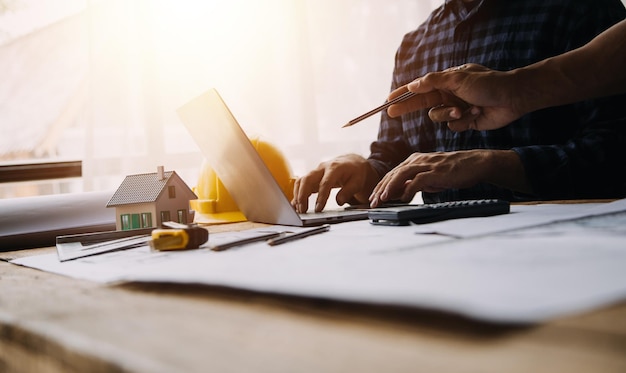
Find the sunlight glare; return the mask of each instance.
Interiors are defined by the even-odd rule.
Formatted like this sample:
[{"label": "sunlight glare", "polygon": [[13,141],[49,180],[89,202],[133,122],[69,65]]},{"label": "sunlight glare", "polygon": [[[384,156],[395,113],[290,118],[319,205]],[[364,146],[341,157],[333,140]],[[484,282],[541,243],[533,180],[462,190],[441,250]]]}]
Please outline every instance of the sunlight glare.
[{"label": "sunlight glare", "polygon": [[[229,82],[250,78],[250,71],[262,72],[270,66],[275,53],[272,49],[272,39],[282,31],[286,12],[290,7],[286,0],[259,1],[249,0],[227,1],[181,1],[162,0],[151,3],[153,41],[158,58],[160,77],[164,80],[174,80],[179,84],[184,82],[213,81],[217,83]],[[257,65],[254,69],[250,69],[250,64]]]}]

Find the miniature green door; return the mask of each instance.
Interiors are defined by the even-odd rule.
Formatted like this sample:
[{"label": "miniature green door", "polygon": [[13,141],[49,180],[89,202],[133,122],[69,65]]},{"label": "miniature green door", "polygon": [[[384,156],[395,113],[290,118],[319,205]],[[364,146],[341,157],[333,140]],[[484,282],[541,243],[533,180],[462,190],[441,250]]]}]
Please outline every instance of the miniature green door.
[{"label": "miniature green door", "polygon": [[136,229],[141,228],[140,218],[140,214],[132,214],[131,217],[131,229]]}]

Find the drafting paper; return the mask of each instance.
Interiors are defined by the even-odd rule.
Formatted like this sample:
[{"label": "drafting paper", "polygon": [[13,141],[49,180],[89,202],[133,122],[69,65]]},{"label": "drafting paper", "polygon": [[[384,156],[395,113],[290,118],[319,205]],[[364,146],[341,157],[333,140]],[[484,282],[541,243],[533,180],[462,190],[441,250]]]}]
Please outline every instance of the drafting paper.
[{"label": "drafting paper", "polygon": [[[461,238],[468,238],[540,225],[573,218],[582,217],[592,214],[595,208],[607,204],[541,204],[539,205],[512,205],[510,213],[498,217],[496,225],[490,217],[482,218],[464,219],[461,224],[458,220],[453,219],[429,224],[419,225],[415,225],[417,233],[434,233],[453,236]],[[620,208],[626,210],[626,206]]]},{"label": "drafting paper", "polygon": [[[133,281],[187,283],[215,285],[272,293],[316,297],[335,300],[442,310],[492,322],[515,323],[532,323],[609,304],[626,298],[626,207],[624,200],[599,206],[579,205],[580,211],[589,216],[482,236],[460,239],[445,235],[416,233],[417,226],[396,227],[374,226],[365,221],[335,224],[328,232],[274,247],[259,243],[221,252],[214,252],[207,249],[163,254],[150,252],[144,248],[81,259],[61,265],[54,255],[18,259],[13,262],[71,276],[106,282]],[[528,206],[518,211],[521,220],[525,215],[558,214],[559,206]],[[507,215],[486,217],[485,224],[498,226]],[[460,229],[473,219],[459,219],[454,221]]]}]

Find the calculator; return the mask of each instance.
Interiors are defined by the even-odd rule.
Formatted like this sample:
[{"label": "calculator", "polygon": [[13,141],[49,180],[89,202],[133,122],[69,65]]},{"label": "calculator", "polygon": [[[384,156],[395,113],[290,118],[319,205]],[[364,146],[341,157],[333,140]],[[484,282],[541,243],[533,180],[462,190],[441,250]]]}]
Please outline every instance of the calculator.
[{"label": "calculator", "polygon": [[497,199],[481,199],[479,200],[467,200],[428,204],[398,206],[372,209],[368,211],[368,217],[374,225],[409,225],[411,222],[417,224],[423,224],[452,219],[474,217],[483,217],[510,213],[510,202]]}]

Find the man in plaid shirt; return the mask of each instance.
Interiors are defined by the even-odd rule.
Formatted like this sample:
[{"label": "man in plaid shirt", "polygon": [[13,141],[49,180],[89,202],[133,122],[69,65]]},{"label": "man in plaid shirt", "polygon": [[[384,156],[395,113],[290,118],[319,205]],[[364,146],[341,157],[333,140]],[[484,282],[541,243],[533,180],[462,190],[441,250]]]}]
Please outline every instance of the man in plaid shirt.
[{"label": "man in plaid shirt", "polygon": [[[316,212],[323,209],[332,188],[339,187],[337,203],[370,203],[374,205],[393,199],[409,200],[420,190],[426,202],[487,198],[500,198],[512,201],[534,199],[617,198],[626,195],[626,158],[620,152],[626,145],[626,115],[622,113],[626,96],[614,96],[530,113],[508,126],[497,130],[453,132],[443,123],[432,123],[425,109],[393,118],[383,112],[377,141],[372,143],[370,156],[366,159],[354,154],[344,155],[322,164],[305,176],[296,181],[293,204],[298,212],[308,211],[308,196],[317,192]],[[446,0],[419,28],[405,36],[397,53],[391,90],[402,86],[427,73],[469,63],[475,63],[497,70],[511,70],[582,46],[598,34],[626,17],[626,10],[620,0],[535,0],[513,1],[491,0]],[[397,191],[390,196],[388,190]]]}]

